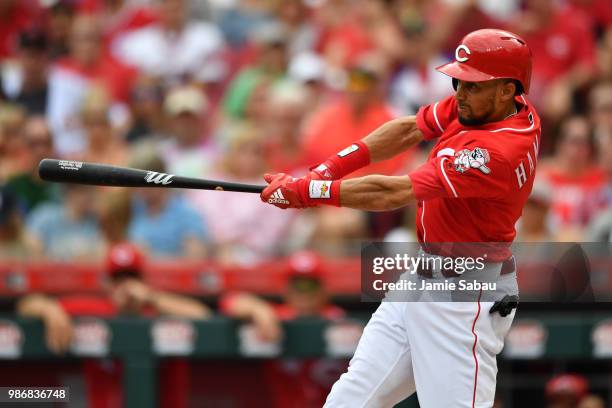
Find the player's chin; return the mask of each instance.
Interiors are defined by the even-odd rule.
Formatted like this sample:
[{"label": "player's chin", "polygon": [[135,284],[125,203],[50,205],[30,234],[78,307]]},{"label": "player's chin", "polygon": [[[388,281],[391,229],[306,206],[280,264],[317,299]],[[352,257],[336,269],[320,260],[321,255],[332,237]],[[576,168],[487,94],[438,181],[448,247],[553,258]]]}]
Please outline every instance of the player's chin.
[{"label": "player's chin", "polygon": [[469,116],[469,117],[464,115],[458,114],[458,120],[462,125],[467,126],[471,126],[480,125],[484,122],[482,120]]}]

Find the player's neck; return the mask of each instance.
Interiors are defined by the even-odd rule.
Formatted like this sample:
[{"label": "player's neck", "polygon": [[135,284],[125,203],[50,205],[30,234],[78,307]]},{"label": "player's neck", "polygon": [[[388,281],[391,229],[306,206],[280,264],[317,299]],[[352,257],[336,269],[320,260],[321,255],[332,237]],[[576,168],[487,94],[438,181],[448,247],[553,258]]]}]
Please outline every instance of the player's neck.
[{"label": "player's neck", "polygon": [[513,103],[511,108],[511,112],[505,116],[503,120],[505,120],[517,114],[518,112],[518,111],[515,104]]},{"label": "player's neck", "polygon": [[518,110],[515,103],[513,102],[512,104],[508,105],[508,107],[501,110],[492,118],[491,122],[495,122],[502,121],[508,119],[512,117],[518,113]]}]

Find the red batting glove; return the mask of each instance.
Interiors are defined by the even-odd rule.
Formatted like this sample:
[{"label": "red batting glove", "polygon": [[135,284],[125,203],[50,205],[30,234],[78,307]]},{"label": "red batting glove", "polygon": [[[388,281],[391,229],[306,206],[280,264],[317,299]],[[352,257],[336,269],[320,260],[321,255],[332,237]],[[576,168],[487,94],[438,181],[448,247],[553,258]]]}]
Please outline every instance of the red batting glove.
[{"label": "red batting glove", "polygon": [[321,164],[310,169],[309,177],[313,180],[338,180],[357,170],[370,164],[370,153],[368,147],[363,141],[359,140],[336,154],[331,156]]},{"label": "red batting glove", "polygon": [[269,174],[264,175],[264,179],[270,184],[263,191],[260,196],[263,202],[274,205],[282,209],[291,208],[299,208],[314,207],[323,204],[340,206],[340,201],[339,197],[340,189],[340,181],[311,180],[309,176],[298,178],[294,178],[284,173],[280,173],[275,175]]},{"label": "red batting glove", "polygon": [[303,186],[306,182],[306,178],[297,179],[283,173],[279,173],[275,175],[265,173],[264,178],[269,184],[263,191],[260,196],[262,201],[278,207],[282,209],[293,208],[304,208],[309,206],[302,193],[306,190]]}]

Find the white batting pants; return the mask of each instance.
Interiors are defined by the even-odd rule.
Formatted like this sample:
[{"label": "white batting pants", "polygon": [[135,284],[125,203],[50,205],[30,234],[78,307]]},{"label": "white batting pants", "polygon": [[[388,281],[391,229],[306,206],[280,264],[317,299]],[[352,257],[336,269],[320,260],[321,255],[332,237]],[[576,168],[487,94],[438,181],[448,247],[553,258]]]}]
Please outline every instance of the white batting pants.
[{"label": "white batting pants", "polygon": [[505,336],[510,328],[515,312],[505,318],[488,312],[494,302],[382,302],[366,327],[348,369],[333,386],[324,407],[331,408],[392,407],[418,390],[418,398],[421,408],[492,408],[495,393],[497,369],[496,357],[502,350]]}]

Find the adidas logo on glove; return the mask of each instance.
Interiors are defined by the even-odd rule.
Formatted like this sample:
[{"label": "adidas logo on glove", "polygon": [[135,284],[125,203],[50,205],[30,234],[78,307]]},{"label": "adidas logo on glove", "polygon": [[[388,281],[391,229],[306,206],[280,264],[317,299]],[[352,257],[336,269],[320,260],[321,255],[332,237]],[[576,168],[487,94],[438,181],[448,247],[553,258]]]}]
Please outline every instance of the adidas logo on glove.
[{"label": "adidas logo on glove", "polygon": [[288,205],[291,203],[287,200],[286,200],[282,193],[280,188],[279,187],[272,195],[268,200],[269,205],[270,204],[284,204]]}]

